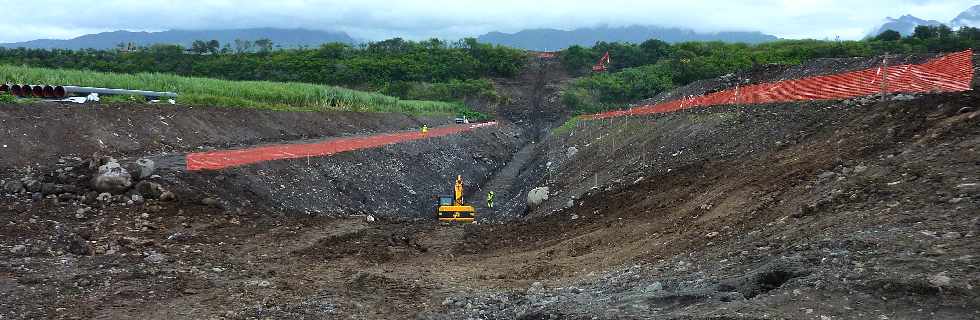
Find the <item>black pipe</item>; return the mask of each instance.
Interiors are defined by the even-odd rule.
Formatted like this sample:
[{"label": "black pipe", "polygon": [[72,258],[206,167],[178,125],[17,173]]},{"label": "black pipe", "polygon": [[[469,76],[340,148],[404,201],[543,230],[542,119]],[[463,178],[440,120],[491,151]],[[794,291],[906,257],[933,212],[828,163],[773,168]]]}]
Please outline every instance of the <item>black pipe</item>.
[{"label": "black pipe", "polygon": [[10,91],[14,96],[18,96],[19,97],[23,96],[23,90],[22,86],[18,84],[14,84],[13,86],[12,84]]},{"label": "black pipe", "polygon": [[43,86],[38,85],[36,86],[32,86],[32,90],[31,90],[33,97],[39,98],[43,98],[44,96],[44,90]]},{"label": "black pipe", "polygon": [[56,97],[54,87],[50,85],[44,85],[43,88],[43,97],[48,99]]},{"label": "black pipe", "polygon": [[67,93],[67,92],[63,86],[55,86],[54,89],[54,94],[56,98],[66,98],[68,94]]}]

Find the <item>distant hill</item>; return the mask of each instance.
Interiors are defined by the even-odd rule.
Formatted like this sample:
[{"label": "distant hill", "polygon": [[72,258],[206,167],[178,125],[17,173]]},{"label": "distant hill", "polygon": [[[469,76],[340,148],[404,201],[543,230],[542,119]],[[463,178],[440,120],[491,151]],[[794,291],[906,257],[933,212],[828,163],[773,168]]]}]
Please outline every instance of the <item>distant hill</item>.
[{"label": "distant hill", "polygon": [[959,27],[967,26],[974,27],[980,27],[980,5],[976,5],[968,9],[959,15],[951,21],[950,26],[958,28]]},{"label": "distant hill", "polygon": [[891,17],[886,18],[886,22],[872,33],[871,36],[875,36],[885,31],[890,30],[898,31],[900,33],[904,36],[908,36],[913,34],[915,27],[920,25],[935,26],[941,25],[941,22],[934,20],[926,20],[910,15],[904,15],[896,19]]},{"label": "distant hill", "polygon": [[232,43],[237,39],[253,41],[258,39],[267,38],[273,41],[275,45],[287,48],[305,46],[315,47],[321,44],[334,42],[349,43],[355,42],[347,33],[300,29],[252,28],[254,29],[207,30],[171,30],[159,32],[144,32],[116,31],[85,35],[76,38],[64,40],[44,39],[13,43],[1,43],[1,47],[15,48],[20,47],[46,49],[58,48],[63,49],[81,49],[85,48],[104,49],[114,48],[120,43],[134,43],[138,45],[167,44],[178,44],[188,47],[195,40],[217,40],[223,44]]},{"label": "distant hill", "polygon": [[649,39],[658,39],[670,43],[690,41],[714,41],[756,43],[774,41],[780,38],[758,32],[734,32],[700,33],[687,29],[650,26],[631,26],[627,27],[609,27],[581,28],[572,30],[544,29],[530,29],[511,34],[498,32],[487,33],[478,37],[479,42],[503,45],[531,50],[549,51],[562,49],[574,45],[591,46],[600,41],[613,42],[625,42],[640,43]]},{"label": "distant hill", "polygon": [[947,25],[953,28],[958,28],[966,26],[973,27],[980,27],[980,5],[976,5],[964,11],[948,23],[944,23],[934,20],[926,20],[910,15],[904,15],[897,19],[888,17],[883,25],[873,31],[869,36],[876,36],[887,30],[896,30],[904,36],[913,35],[915,27],[920,25],[935,26],[943,24]]}]

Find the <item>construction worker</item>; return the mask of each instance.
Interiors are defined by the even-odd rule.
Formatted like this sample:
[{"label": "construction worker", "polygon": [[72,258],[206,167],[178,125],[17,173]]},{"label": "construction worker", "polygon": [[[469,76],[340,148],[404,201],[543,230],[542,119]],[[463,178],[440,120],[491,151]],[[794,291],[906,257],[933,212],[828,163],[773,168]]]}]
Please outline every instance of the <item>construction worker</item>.
[{"label": "construction worker", "polygon": [[489,208],[493,208],[494,191],[489,191],[487,197],[487,207]]},{"label": "construction worker", "polygon": [[421,134],[425,135],[426,134],[428,130],[427,125],[423,124],[421,128]]}]

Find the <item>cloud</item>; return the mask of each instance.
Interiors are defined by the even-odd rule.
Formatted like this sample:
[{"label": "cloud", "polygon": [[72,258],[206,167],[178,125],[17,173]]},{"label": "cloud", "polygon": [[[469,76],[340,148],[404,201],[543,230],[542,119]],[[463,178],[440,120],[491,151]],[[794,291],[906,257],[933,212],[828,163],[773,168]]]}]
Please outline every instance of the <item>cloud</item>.
[{"label": "cloud", "polygon": [[650,1],[604,0],[600,1],[540,0],[455,1],[437,0],[395,1],[369,0],[352,1],[322,0],[244,1],[220,0],[126,0],[55,0],[43,1],[44,8],[27,14],[9,9],[21,7],[16,0],[0,0],[0,30],[18,30],[14,32],[0,32],[0,42],[20,41],[41,38],[67,38],[91,32],[119,30],[220,29],[255,27],[302,28],[345,31],[356,37],[373,40],[398,36],[414,39],[434,37],[453,39],[495,31],[514,32],[522,29],[547,27],[567,29],[600,25],[620,26],[636,24],[691,28],[700,31],[758,31],[790,38],[860,38],[883,21],[886,16],[898,16],[910,13],[922,18],[947,21],[976,2],[963,0],[869,0],[863,1],[845,0]]}]

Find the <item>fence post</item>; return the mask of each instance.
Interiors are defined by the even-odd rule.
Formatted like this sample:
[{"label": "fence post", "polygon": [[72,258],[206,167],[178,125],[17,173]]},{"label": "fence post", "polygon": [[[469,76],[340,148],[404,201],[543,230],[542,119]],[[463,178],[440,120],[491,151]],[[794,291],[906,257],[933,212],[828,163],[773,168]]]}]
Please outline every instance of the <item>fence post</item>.
[{"label": "fence post", "polygon": [[887,51],[883,57],[882,68],[882,72],[881,95],[881,101],[883,102],[887,100],[888,86],[887,82],[888,82],[888,55]]}]

